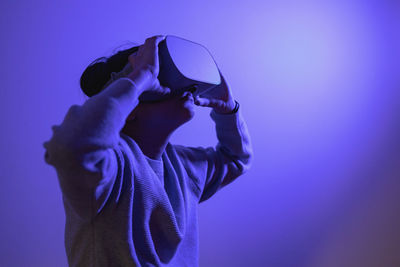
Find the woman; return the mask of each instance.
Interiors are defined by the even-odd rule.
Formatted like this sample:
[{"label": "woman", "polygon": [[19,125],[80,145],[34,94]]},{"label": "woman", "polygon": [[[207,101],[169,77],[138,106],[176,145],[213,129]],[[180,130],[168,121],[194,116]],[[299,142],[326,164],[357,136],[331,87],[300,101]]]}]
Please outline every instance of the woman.
[{"label": "woman", "polygon": [[[147,39],[141,47],[117,53],[105,62],[99,62],[87,68],[81,78],[82,89],[91,97],[82,105],[72,105],[60,126],[53,126],[53,137],[43,145],[46,149],[45,160],[56,168],[62,193],[66,216],[65,243],[69,266],[198,266],[198,239],[197,204],[209,198],[220,189],[245,172],[250,166],[252,151],[250,139],[237,102],[233,98],[230,90],[222,76],[222,83],[205,96],[193,98],[190,91],[177,96],[170,93],[170,89],[161,86],[157,78],[159,72],[158,45],[165,37],[155,36]],[[189,147],[169,144],[169,139],[174,131],[194,116],[194,104],[212,108],[210,115],[215,123],[219,142],[215,148]],[[165,100],[154,102],[139,102],[139,97],[144,91],[164,95]],[[101,68],[111,71],[111,79],[96,75],[94,80],[90,80],[89,69],[93,74]],[[132,71],[126,74],[120,68],[129,63]],[[92,90],[100,87],[104,87],[99,93]]]}]

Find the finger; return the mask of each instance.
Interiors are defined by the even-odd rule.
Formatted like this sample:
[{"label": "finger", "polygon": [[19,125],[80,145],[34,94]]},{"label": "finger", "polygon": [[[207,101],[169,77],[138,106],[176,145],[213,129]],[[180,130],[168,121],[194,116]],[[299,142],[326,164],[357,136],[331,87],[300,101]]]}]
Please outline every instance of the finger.
[{"label": "finger", "polygon": [[156,35],[151,37],[150,37],[145,40],[145,44],[147,42],[151,43],[155,40],[159,39],[163,40],[161,39],[165,39],[166,36],[164,35]]},{"label": "finger", "polygon": [[220,100],[214,99],[209,99],[196,96],[194,100],[194,103],[199,106],[215,108],[221,108],[224,106],[224,102]]},{"label": "finger", "polygon": [[164,36],[158,35],[160,36],[155,36],[153,40],[152,38],[153,46],[152,44],[153,51],[152,49],[153,55],[153,57],[155,65],[158,66],[159,64],[159,54],[158,56],[159,51],[158,47],[160,42],[164,40],[165,38],[165,36]]},{"label": "finger", "polygon": [[153,36],[146,39],[144,45],[145,48],[148,48],[152,50],[156,47],[157,47],[160,42],[165,39],[166,36],[162,35],[155,35],[157,36]]},{"label": "finger", "polygon": [[159,85],[159,86],[154,87],[152,92],[150,92],[149,97],[149,102],[157,102],[162,101],[168,99],[172,96],[171,94],[171,90],[170,88]]},{"label": "finger", "polygon": [[140,45],[137,51],[137,55],[142,55],[145,48],[144,45],[145,47],[144,43],[143,45]]},{"label": "finger", "polygon": [[132,54],[128,57],[128,60],[134,69],[136,58],[136,52]]},{"label": "finger", "polygon": [[195,96],[194,99],[194,104],[200,106],[208,106],[209,104],[209,103],[208,99],[197,97],[199,96]]},{"label": "finger", "polygon": [[159,66],[158,49],[158,45],[161,41],[165,39],[165,36],[159,35],[158,35],[146,39],[145,43],[144,45],[148,56],[153,66],[154,65],[157,70]]}]

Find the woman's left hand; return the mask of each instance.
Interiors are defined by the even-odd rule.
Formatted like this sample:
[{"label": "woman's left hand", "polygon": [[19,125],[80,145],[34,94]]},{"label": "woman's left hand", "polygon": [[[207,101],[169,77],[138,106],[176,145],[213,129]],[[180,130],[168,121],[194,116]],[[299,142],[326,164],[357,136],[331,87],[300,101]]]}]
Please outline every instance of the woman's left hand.
[{"label": "woman's left hand", "polygon": [[215,112],[222,114],[226,114],[232,112],[235,107],[235,102],[232,95],[230,88],[222,74],[220,72],[221,83],[215,87],[201,95],[194,98],[194,103],[199,106],[208,107],[213,108]]}]

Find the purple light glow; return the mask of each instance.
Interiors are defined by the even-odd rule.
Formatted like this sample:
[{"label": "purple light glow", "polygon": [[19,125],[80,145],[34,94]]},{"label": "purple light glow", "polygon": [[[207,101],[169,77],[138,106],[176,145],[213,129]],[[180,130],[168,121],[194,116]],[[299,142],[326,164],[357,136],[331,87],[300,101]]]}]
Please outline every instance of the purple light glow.
[{"label": "purple light glow", "polygon": [[[1,43],[3,83],[1,112],[3,156],[1,160],[0,201],[1,224],[0,266],[67,266],[64,248],[64,212],[56,172],[44,163],[42,143],[50,137],[51,125],[59,124],[72,104],[82,104],[85,99],[79,88],[78,80],[85,67],[97,57],[110,55],[115,48],[127,41],[142,43],[145,38],[157,34],[172,34],[203,44],[209,49],[232,88],[235,98],[239,101],[252,138],[255,156],[252,170],[199,206],[200,242],[200,266],[347,267],[400,267],[400,214],[399,210],[400,178],[400,4],[393,1],[312,1],[291,3],[287,1],[203,1],[198,3],[171,1],[119,2],[99,1],[93,2],[75,1],[62,3],[22,0],[1,3],[3,14],[0,24],[4,39]],[[171,143],[195,146],[216,145],[214,126],[208,115],[209,110],[197,107],[194,120],[183,126],[172,138]]]}]

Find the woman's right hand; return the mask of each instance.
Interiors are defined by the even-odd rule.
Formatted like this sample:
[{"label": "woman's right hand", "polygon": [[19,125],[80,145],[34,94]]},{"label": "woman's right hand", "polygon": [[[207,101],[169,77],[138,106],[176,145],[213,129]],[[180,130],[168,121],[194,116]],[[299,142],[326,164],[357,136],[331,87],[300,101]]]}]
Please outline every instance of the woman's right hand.
[{"label": "woman's right hand", "polygon": [[159,70],[159,66],[158,45],[161,41],[165,39],[165,36],[158,35],[146,39],[145,43],[139,47],[138,51],[130,55],[128,59],[132,66],[133,71],[126,77],[130,78],[139,88],[140,86],[141,93],[149,93],[159,95],[161,96],[170,94],[171,91],[170,88],[162,86],[159,82],[158,78]]}]

